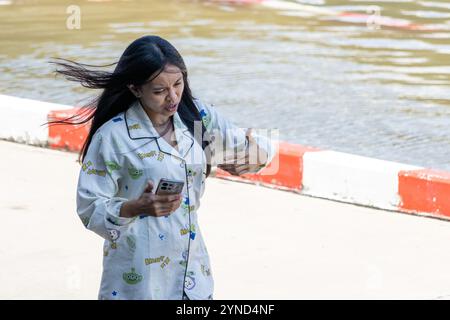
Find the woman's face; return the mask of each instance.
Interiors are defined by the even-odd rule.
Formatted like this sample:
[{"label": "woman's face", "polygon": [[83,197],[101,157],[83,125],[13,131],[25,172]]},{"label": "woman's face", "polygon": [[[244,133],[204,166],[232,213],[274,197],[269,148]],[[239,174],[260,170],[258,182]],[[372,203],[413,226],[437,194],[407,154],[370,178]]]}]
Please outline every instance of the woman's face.
[{"label": "woman's face", "polygon": [[181,99],[184,87],[184,82],[182,72],[178,67],[169,64],[165,68],[157,77],[141,86],[138,90],[142,104],[153,121],[163,122],[177,111],[179,103]]}]

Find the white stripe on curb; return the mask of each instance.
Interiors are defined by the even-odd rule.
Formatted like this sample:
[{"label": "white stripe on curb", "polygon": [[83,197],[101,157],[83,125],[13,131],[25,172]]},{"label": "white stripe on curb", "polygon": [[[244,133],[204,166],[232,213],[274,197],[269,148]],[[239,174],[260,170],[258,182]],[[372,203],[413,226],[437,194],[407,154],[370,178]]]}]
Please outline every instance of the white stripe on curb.
[{"label": "white stripe on curb", "polygon": [[48,141],[48,127],[42,125],[48,121],[47,117],[50,111],[55,110],[69,109],[73,108],[72,106],[57,104],[22,98],[4,95],[0,95],[0,107],[3,115],[0,119],[0,138],[28,144],[38,145],[39,146],[46,145]]},{"label": "white stripe on curb", "polygon": [[269,8],[281,10],[290,10],[299,12],[305,16],[316,15],[327,15],[336,16],[340,14],[340,12],[332,10],[317,6],[308,5],[292,2],[276,0],[267,0],[261,2],[261,5]]},{"label": "white stripe on curb", "polygon": [[383,209],[394,210],[398,210],[399,201],[398,188],[398,174],[400,170],[411,170],[424,169],[421,167],[393,162],[333,151],[320,151],[316,152],[305,152],[303,159],[303,185],[302,194],[359,204]]}]

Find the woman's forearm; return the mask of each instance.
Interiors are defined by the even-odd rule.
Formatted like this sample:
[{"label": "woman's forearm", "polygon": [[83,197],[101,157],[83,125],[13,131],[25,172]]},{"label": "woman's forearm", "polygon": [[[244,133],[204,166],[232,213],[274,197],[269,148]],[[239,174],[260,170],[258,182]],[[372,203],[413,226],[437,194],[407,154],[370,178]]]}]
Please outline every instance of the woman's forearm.
[{"label": "woman's forearm", "polygon": [[137,215],[139,214],[139,205],[137,201],[138,200],[131,200],[124,202],[120,210],[120,216],[123,217],[128,218],[132,218]]}]

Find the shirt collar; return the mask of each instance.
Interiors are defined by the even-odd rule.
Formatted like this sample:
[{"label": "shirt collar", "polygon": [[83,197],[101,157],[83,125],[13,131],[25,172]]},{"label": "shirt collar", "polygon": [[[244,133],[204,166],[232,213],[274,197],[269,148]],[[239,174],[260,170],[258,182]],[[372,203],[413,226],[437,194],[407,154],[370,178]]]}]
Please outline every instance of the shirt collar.
[{"label": "shirt collar", "polygon": [[129,138],[133,140],[142,139],[156,139],[159,147],[164,153],[167,153],[177,157],[184,158],[192,147],[194,140],[189,130],[182,120],[177,111],[173,116],[173,121],[177,143],[178,151],[169,144],[161,137],[154,127],[153,124],[139,101],[135,101],[125,113],[125,125],[126,123]]}]

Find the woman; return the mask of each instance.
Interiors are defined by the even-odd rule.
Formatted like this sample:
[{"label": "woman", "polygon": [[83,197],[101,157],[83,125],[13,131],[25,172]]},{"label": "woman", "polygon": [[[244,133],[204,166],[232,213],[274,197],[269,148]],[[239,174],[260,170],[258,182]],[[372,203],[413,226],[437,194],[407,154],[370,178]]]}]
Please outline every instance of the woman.
[{"label": "woman", "polygon": [[[261,136],[252,136],[250,131],[243,131],[218,114],[215,109],[193,98],[189,87],[186,68],[181,56],[169,42],[157,36],[144,36],[131,43],[123,53],[112,73],[89,70],[85,65],[66,60],[55,63],[62,68],[56,72],[87,87],[104,89],[91,112],[80,121],[69,118],[64,123],[79,124],[92,120],[90,131],[80,155],[82,163],[77,190],[77,212],[85,226],[105,239],[102,281],[99,295],[99,299],[213,299],[213,282],[209,257],[197,221],[197,212],[204,189],[205,178],[210,174],[213,141],[226,144],[226,152],[234,149],[245,156],[243,160],[233,152],[232,163],[218,165],[234,175],[259,171],[273,156],[273,145]],[[184,185],[181,194],[161,195],[154,193],[157,185],[162,178],[183,181]],[[250,146],[255,146],[262,159],[253,163],[249,162]]]}]

